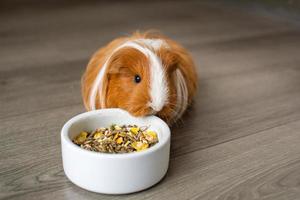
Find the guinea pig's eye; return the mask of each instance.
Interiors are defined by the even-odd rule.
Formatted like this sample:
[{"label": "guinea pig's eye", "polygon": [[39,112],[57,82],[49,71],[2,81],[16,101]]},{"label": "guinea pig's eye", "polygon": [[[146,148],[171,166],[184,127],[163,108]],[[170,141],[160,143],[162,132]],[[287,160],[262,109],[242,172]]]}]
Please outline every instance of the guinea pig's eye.
[{"label": "guinea pig's eye", "polygon": [[135,75],[134,79],[135,83],[140,83],[141,81],[141,77],[139,75]]}]

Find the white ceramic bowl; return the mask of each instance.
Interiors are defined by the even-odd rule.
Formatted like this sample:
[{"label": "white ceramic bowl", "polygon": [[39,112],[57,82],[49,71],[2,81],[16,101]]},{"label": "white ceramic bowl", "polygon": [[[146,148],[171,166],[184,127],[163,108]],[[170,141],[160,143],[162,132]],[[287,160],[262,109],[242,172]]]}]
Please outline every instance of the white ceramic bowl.
[{"label": "white ceramic bowl", "polygon": [[[148,188],[161,180],[167,172],[169,162],[170,142],[170,130],[166,123],[157,117],[153,116],[138,118],[132,116],[126,111],[119,109],[103,109],[89,112],[78,115],[69,120],[63,127],[61,133],[62,157],[64,170],[67,177],[75,184],[85,189],[95,192],[110,194],[122,194],[136,192]],[[119,154],[113,154],[94,152],[82,149],[71,142],[73,138],[82,131],[91,131],[97,128],[110,126],[111,124],[124,125],[135,124],[139,126],[150,125],[149,129],[157,132],[158,136],[159,142],[150,148],[146,150],[139,152]]]}]

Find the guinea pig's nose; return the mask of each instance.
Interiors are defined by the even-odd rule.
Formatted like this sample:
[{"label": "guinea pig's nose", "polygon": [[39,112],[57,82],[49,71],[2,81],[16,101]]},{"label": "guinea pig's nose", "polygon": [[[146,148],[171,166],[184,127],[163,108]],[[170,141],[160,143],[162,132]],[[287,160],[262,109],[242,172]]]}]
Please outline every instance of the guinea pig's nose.
[{"label": "guinea pig's nose", "polygon": [[158,112],[156,111],[150,107],[149,110],[148,116],[149,115],[154,115]]},{"label": "guinea pig's nose", "polygon": [[151,111],[151,114],[155,114],[161,110],[163,108],[161,106],[157,106],[151,102],[149,102],[149,106]]},{"label": "guinea pig's nose", "polygon": [[156,112],[159,112],[162,108],[162,106],[158,106],[151,102],[148,103],[148,104],[150,108]]}]

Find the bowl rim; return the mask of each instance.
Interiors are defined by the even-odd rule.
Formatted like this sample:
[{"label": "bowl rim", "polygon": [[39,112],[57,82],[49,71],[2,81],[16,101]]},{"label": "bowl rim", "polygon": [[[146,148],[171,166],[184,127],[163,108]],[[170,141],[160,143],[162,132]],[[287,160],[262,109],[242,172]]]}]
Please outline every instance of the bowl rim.
[{"label": "bowl rim", "polygon": [[[74,116],[66,122],[61,130],[61,145],[63,146],[64,144],[76,151],[85,155],[86,156],[92,156],[100,158],[123,159],[146,156],[150,154],[154,153],[163,147],[170,142],[170,136],[171,138],[170,129],[168,126],[163,120],[158,117],[154,116],[136,117],[133,116],[126,111],[118,108],[109,108],[107,109],[101,109],[85,112]],[[71,125],[87,117],[100,115],[105,113],[114,114],[120,114],[125,115],[129,117],[138,121],[143,121],[147,123],[147,120],[151,125],[151,121],[156,123],[160,125],[162,132],[161,134],[165,134],[163,138],[159,140],[159,142],[150,148],[146,150],[138,152],[123,153],[117,154],[106,153],[89,151],[81,148],[72,142],[71,138],[69,136],[68,131]]]}]

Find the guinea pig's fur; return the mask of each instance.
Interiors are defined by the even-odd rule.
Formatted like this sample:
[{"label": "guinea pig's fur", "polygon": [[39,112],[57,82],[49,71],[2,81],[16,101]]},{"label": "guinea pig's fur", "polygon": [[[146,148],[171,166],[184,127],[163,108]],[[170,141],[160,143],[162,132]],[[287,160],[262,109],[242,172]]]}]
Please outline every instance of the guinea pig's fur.
[{"label": "guinea pig's fur", "polygon": [[[121,108],[126,110],[135,116],[157,115],[170,124],[174,122],[180,118],[192,100],[197,88],[197,76],[194,63],[189,53],[184,48],[174,41],[160,34],[148,32],[142,33],[136,32],[131,36],[118,38],[98,50],[92,57],[82,78],[82,93],[84,104],[87,110],[93,110],[103,108]],[[140,82],[136,81],[136,74],[140,77]]]}]

